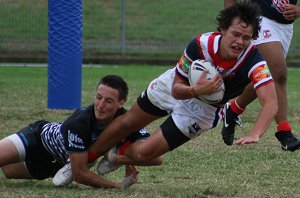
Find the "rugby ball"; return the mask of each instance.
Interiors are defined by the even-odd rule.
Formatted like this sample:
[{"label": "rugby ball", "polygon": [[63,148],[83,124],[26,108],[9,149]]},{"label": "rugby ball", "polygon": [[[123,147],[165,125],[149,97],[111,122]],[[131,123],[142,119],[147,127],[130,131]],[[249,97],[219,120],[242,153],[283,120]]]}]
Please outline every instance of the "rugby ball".
[{"label": "rugby ball", "polygon": [[[189,77],[188,75],[190,85],[192,85],[196,84],[199,78],[204,70],[208,70],[208,72],[206,76],[206,79],[212,79],[216,74],[217,76],[218,72],[215,68],[215,66],[211,64],[211,63],[204,60],[196,60],[190,65],[189,70]],[[223,97],[225,91],[225,87],[223,82],[220,90],[212,94],[208,95],[199,95],[197,98],[201,100],[206,103],[211,104],[217,103],[221,101]]]}]

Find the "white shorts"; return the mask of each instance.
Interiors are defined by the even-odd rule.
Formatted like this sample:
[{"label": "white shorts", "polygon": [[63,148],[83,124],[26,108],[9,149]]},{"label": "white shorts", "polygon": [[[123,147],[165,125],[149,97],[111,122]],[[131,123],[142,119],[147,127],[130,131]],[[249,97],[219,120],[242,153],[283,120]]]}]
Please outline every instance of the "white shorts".
[{"label": "white shorts", "polygon": [[161,109],[166,111],[170,113],[174,122],[178,128],[183,134],[189,138],[194,138],[198,136],[209,129],[216,127],[218,123],[222,120],[222,108],[218,108],[211,105],[205,103],[195,98],[190,99],[186,100],[177,100],[172,97],[171,93],[172,85],[175,74],[175,68],[174,68],[167,71],[159,77],[151,82],[147,90],[148,97],[152,104]]},{"label": "white shorts", "polygon": [[261,31],[259,33],[259,37],[255,40],[251,41],[256,45],[260,44],[274,41],[278,41],[281,42],[283,52],[285,57],[287,56],[288,52],[291,42],[293,34],[293,24],[281,24],[273,20],[271,20],[265,17],[262,17],[261,27]]}]

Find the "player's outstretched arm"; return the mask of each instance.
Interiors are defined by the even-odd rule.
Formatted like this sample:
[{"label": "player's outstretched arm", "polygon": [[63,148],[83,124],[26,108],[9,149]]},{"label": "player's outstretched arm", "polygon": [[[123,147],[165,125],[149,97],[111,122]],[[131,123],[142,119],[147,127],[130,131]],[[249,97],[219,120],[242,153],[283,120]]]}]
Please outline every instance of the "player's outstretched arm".
[{"label": "player's outstretched arm", "polygon": [[256,91],[257,96],[262,107],[261,108],[260,112],[256,121],[253,127],[249,133],[244,137],[240,138],[236,141],[236,144],[247,144],[256,143],[260,140],[259,139],[265,132],[270,125],[273,119],[277,112],[278,108],[277,100],[275,91],[275,87],[273,82],[269,83],[269,84],[259,87]]},{"label": "player's outstretched arm", "polygon": [[100,188],[117,188],[121,189],[126,188],[137,182],[137,177],[138,173],[136,170],[134,171],[121,182],[115,182],[107,180],[101,177],[90,171],[87,167],[88,158],[87,151],[86,153],[82,153],[70,154],[69,156],[72,170],[72,174],[75,181],[82,184]]}]

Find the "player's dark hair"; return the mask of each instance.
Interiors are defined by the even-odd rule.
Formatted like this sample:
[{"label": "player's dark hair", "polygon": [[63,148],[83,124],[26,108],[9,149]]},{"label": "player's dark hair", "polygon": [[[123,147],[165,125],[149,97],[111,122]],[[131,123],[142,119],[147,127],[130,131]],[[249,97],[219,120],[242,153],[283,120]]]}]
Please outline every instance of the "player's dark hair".
[{"label": "player's dark hair", "polygon": [[101,84],[102,84],[117,90],[119,91],[119,100],[127,100],[128,92],[128,86],[126,82],[120,76],[114,75],[108,75],[106,76],[105,76],[101,79],[100,80],[97,86],[97,87]]},{"label": "player's dark hair", "polygon": [[251,25],[253,28],[253,34],[252,38],[256,38],[257,37],[261,27],[260,28],[261,16],[261,11],[260,7],[257,3],[249,1],[250,0],[245,0],[237,3],[230,7],[219,12],[219,14],[216,18],[216,22],[218,31],[222,31],[220,30],[223,29],[227,30],[232,23],[233,19],[237,17],[238,17],[244,22],[248,25]]}]

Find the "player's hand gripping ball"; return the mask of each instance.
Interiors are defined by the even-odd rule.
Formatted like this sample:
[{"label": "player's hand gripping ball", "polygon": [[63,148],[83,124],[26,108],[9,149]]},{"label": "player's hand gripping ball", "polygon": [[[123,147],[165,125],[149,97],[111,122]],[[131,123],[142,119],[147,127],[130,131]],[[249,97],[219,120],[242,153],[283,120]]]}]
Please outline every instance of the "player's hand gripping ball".
[{"label": "player's hand gripping ball", "polygon": [[[213,65],[209,62],[202,60],[195,60],[191,65],[189,69],[189,81],[190,85],[192,85],[196,84],[196,83],[204,70],[208,70],[208,72],[206,76],[206,79],[211,79],[216,75],[218,74],[218,71],[216,70],[214,65]],[[220,102],[222,99],[225,91],[225,87],[223,82],[220,90],[212,94],[208,95],[200,95],[196,98],[198,98],[204,102],[210,104],[214,104]]]}]

